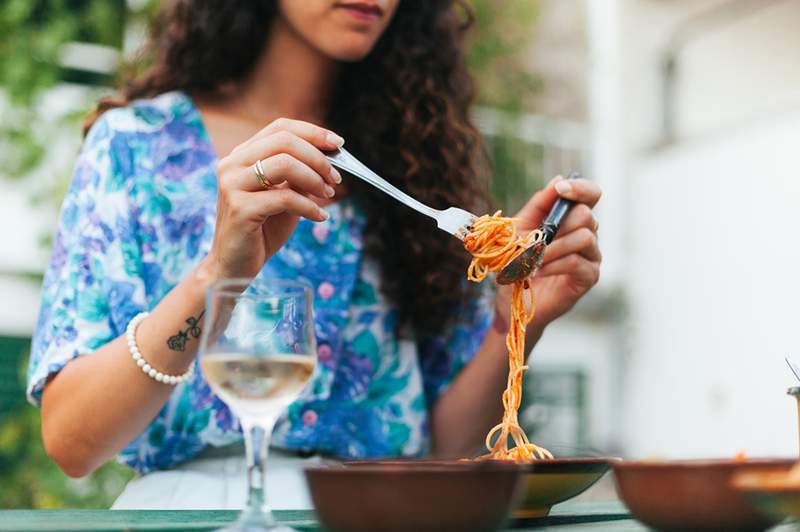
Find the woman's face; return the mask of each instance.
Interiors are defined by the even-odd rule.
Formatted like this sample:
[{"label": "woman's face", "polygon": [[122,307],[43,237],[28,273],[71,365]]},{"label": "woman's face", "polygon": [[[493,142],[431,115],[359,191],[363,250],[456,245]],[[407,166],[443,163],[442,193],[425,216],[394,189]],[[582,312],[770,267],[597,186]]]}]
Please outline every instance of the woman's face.
[{"label": "woman's face", "polygon": [[372,49],[388,25],[400,0],[279,0],[279,9],[282,16],[290,27],[312,46],[327,56],[340,61],[357,61],[363,59]]}]

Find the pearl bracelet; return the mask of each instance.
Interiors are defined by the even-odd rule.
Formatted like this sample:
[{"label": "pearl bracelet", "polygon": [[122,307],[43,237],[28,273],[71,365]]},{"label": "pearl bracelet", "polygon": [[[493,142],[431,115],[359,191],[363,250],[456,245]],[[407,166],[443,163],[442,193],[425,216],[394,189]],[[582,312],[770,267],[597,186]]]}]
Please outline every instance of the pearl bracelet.
[{"label": "pearl bracelet", "polygon": [[181,375],[176,376],[164,374],[151,366],[142,356],[136,343],[135,337],[135,333],[138,326],[143,320],[149,316],[149,312],[141,312],[132,319],[129,323],[126,330],[126,337],[129,350],[134,361],[142,370],[145,374],[157,381],[165,384],[174,385],[182,383],[190,379],[194,373],[194,364],[192,364],[186,372]]}]

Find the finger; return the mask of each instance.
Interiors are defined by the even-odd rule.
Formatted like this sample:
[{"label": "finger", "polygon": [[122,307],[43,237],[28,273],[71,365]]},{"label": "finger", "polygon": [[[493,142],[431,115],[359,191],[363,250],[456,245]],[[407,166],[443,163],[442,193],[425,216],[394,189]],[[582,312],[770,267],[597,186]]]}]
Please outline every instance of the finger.
[{"label": "finger", "polygon": [[529,200],[516,215],[517,218],[521,219],[524,225],[530,227],[534,227],[540,225],[552,207],[553,204],[559,196],[554,185],[564,179],[560,175],[549,182],[547,186],[533,195]]},{"label": "finger", "polygon": [[588,205],[581,203],[573,206],[560,225],[560,234],[566,234],[582,227],[585,227],[595,232],[598,224],[593,212]]},{"label": "finger", "polygon": [[580,179],[559,180],[553,185],[559,196],[580,203],[588,205],[590,208],[595,206],[599,200],[602,194],[600,187],[597,183],[588,179],[582,178]]},{"label": "finger", "polygon": [[328,214],[312,200],[306,196],[289,188],[283,188],[249,193],[240,193],[246,196],[237,198],[241,211],[244,216],[264,221],[268,217],[283,213],[288,213],[306,218],[310,220],[320,222],[328,219]]},{"label": "finger", "polygon": [[274,134],[255,140],[238,152],[235,157],[241,165],[251,167],[258,160],[264,160],[272,156],[282,153],[288,154],[301,161],[316,172],[332,186],[341,182],[341,177],[339,173],[330,163],[321,151],[311,143],[293,133],[286,131],[281,131]]},{"label": "finger", "polygon": [[[320,198],[328,199],[335,195],[335,190],[321,179],[319,175],[306,165],[288,154],[280,153],[262,161],[261,166],[264,173],[264,179],[267,185],[265,189],[289,187],[305,194],[311,194]],[[220,186],[229,191],[237,191],[256,192],[265,190],[253,167],[247,167],[226,175],[223,183],[221,178]]]},{"label": "finger", "polygon": [[326,150],[334,150],[340,148],[344,143],[344,139],[333,131],[316,125],[309,122],[285,118],[280,118],[275,120],[254,135],[249,142],[271,135],[280,131],[285,131],[290,132],[306,140],[318,148]]},{"label": "finger", "polygon": [[571,254],[543,266],[538,270],[537,277],[561,275],[568,275],[576,282],[582,286],[589,287],[593,286],[599,280],[600,272],[600,262],[592,261],[578,254]]},{"label": "finger", "polygon": [[566,234],[561,233],[551,244],[547,246],[543,260],[543,264],[555,261],[572,254],[579,254],[586,258],[586,259],[599,262],[602,258],[598,244],[596,234],[586,227],[583,227]]},{"label": "finger", "polygon": [[[327,199],[333,197],[335,193],[334,188],[324,182],[318,174],[303,162],[286,153],[280,153],[262,160],[262,167],[266,182],[272,187],[279,186],[284,183],[296,191]],[[256,186],[256,190],[262,188],[256,177],[246,181]]]}]

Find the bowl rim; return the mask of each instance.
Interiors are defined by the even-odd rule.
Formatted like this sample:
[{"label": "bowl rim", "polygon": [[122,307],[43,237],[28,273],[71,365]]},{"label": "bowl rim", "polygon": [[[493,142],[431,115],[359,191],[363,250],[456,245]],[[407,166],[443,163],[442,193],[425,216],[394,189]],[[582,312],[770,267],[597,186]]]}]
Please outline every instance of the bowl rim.
[{"label": "bowl rim", "polygon": [[613,463],[621,461],[620,457],[590,457],[558,458],[542,460],[518,464],[527,474],[549,474],[584,473],[603,473],[609,470]]},{"label": "bowl rim", "polygon": [[492,471],[517,471],[522,474],[606,473],[613,464],[622,460],[618,457],[577,457],[575,458],[561,458],[537,460],[532,462],[521,462],[489,459],[481,460],[470,460],[414,459],[408,460],[400,459],[354,460],[309,466],[303,469],[311,472],[328,471],[367,471],[371,473],[379,472],[397,474],[416,472],[465,471],[475,472]]},{"label": "bowl rim", "polygon": [[437,473],[454,474],[508,472],[522,474],[523,470],[516,462],[457,460],[412,460],[357,460],[334,463],[315,465],[304,468],[307,473],[314,474],[356,474],[380,474],[403,475],[421,473]]},{"label": "bowl rim", "polygon": [[782,466],[797,463],[799,459],[786,457],[780,458],[748,458],[744,460],[738,460],[734,458],[712,458],[690,459],[671,459],[663,460],[649,459],[621,460],[612,463],[614,470],[666,470],[670,469],[689,470],[712,469],[733,469],[745,467],[757,467]]}]

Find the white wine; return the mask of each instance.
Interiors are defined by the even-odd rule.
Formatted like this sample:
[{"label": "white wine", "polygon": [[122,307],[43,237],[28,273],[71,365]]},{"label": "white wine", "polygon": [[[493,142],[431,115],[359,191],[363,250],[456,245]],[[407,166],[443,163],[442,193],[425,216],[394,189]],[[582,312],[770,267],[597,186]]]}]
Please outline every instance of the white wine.
[{"label": "white wine", "polygon": [[239,417],[266,416],[275,417],[297,397],[312,375],[315,364],[315,357],[307,355],[283,354],[260,357],[237,353],[228,353],[214,354],[201,355],[200,364],[203,372],[212,389]]}]

